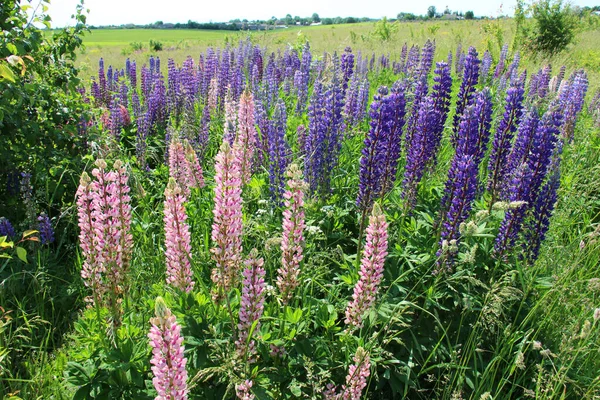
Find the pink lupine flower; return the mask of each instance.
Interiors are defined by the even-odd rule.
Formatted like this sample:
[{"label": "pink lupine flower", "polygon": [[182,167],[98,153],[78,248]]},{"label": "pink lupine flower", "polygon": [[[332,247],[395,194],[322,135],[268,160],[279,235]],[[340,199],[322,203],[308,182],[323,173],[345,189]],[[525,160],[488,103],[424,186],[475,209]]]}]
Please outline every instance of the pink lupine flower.
[{"label": "pink lupine flower", "polygon": [[253,384],[252,380],[246,380],[246,381],[240,384],[236,385],[236,394],[239,400],[254,400],[255,398],[254,394],[251,391],[252,386]]},{"label": "pink lupine flower", "polygon": [[360,400],[362,391],[367,385],[367,380],[370,375],[370,360],[369,356],[363,348],[359,347],[357,350],[353,359],[355,363],[349,367],[348,374],[346,378],[346,384],[342,388],[341,399],[346,400]]},{"label": "pink lupine flower", "polygon": [[184,140],[185,152],[185,158],[187,163],[188,173],[188,184],[192,187],[197,188],[201,188],[205,186],[202,167],[201,166],[196,152],[189,142]]},{"label": "pink lupine flower", "polygon": [[353,298],[347,306],[345,323],[357,327],[361,327],[363,322],[362,317],[365,312],[369,310],[374,303],[383,274],[384,265],[387,254],[388,239],[387,230],[388,225],[384,215],[379,205],[375,204],[370,218],[369,225],[367,229],[366,242],[359,274],[359,280],[354,288]]},{"label": "pink lupine flower", "polygon": [[370,375],[370,358],[366,351],[361,346],[357,350],[353,359],[354,364],[350,366],[346,379],[346,383],[342,385],[341,392],[337,394],[335,385],[329,383],[323,393],[324,400],[360,400],[362,391],[367,385],[367,380]]},{"label": "pink lupine flower", "polygon": [[217,78],[212,78],[210,82],[208,96],[208,106],[211,113],[216,110],[218,103],[218,91],[219,87]]},{"label": "pink lupine flower", "polygon": [[[264,310],[265,285],[264,276],[265,278],[264,262],[263,258],[259,258],[256,249],[253,249],[245,263],[246,267],[243,273],[244,278],[242,286],[242,294],[239,314],[238,333],[238,337],[236,344],[239,356],[249,361],[247,362],[253,362],[256,351],[254,338],[257,336],[260,328],[260,319]],[[250,332],[254,324],[254,329],[250,337]]]},{"label": "pink lupine flower", "polygon": [[233,92],[229,86],[227,95],[225,99],[225,114],[224,131],[223,138],[233,145],[234,140],[236,136],[236,132],[238,123],[238,109],[237,104],[234,97]]},{"label": "pink lupine flower", "polygon": [[190,188],[199,188],[204,186],[203,172],[196,154],[192,146],[187,141],[181,142],[177,138],[173,138],[169,146],[169,176],[175,179],[176,183],[181,187],[183,193],[186,197],[190,195]]},{"label": "pink lupine flower", "polygon": [[238,115],[238,131],[233,146],[238,153],[242,181],[245,185],[250,181],[252,164],[256,150],[257,134],[255,126],[254,107],[254,101],[252,93],[248,91],[245,91],[241,94]]},{"label": "pink lupine flower", "polygon": [[193,289],[194,283],[192,279],[191,262],[191,238],[184,205],[186,198],[180,187],[176,182],[174,178],[170,178],[165,193],[164,215],[165,233],[165,252],[167,268],[167,283],[185,292],[189,292]]},{"label": "pink lupine flower", "polygon": [[106,302],[111,313],[112,334],[120,324],[121,314],[121,297],[125,289],[126,277],[131,260],[133,241],[130,231],[131,221],[130,189],[127,183],[128,179],[124,165],[121,161],[115,161],[112,171],[107,171],[107,165],[104,160],[100,159],[95,162],[96,167],[92,172],[94,179],[83,173],[77,193],[77,200],[80,232],[80,242],[84,258],[82,276],[86,285],[92,288],[94,304],[99,305],[103,302],[103,296],[107,294]]},{"label": "pink lupine flower", "polygon": [[100,305],[104,290],[102,279],[102,274],[104,271],[104,266],[99,262],[98,257],[97,242],[99,238],[95,234],[95,222],[93,217],[92,198],[90,179],[89,175],[84,171],[80,179],[80,183],[76,193],[76,202],[78,210],[78,223],[80,230],[79,239],[83,257],[83,264],[81,274],[85,285],[92,289],[92,296],[86,300],[97,306]]},{"label": "pink lupine flower", "polygon": [[156,300],[155,311],[156,317],[150,320],[152,326],[148,335],[152,349],[151,367],[154,377],[152,381],[155,389],[158,393],[157,400],[186,400],[188,396],[187,380],[188,376],[186,369],[187,360],[184,356],[183,338],[181,335],[181,327],[177,324],[176,319],[164,302],[163,298],[159,297]]},{"label": "pink lupine flower", "polygon": [[288,183],[288,190],[284,193],[285,205],[285,210],[283,213],[283,235],[281,244],[282,256],[282,267],[278,269],[277,285],[281,294],[282,301],[285,304],[291,299],[293,292],[298,285],[298,279],[300,271],[300,263],[303,258],[303,253],[304,239],[303,232],[305,227],[304,202],[304,193],[307,188],[307,184],[302,179],[302,173],[300,169],[296,164],[292,164],[287,172],[289,178]]},{"label": "pink lupine flower", "polygon": [[119,271],[114,275],[118,275],[117,285],[122,286],[126,286],[126,279],[131,261],[133,249],[133,237],[131,233],[131,226],[132,212],[130,192],[130,188],[128,185],[128,177],[124,163],[118,159],[113,166],[115,177],[114,183],[109,186],[110,197],[112,206],[109,212],[112,221],[111,224],[117,247],[115,251],[115,262],[114,267]]},{"label": "pink lupine flower", "polygon": [[242,207],[240,171],[235,152],[227,141],[223,141],[221,148],[215,159],[215,191],[212,232],[213,247],[211,251],[217,267],[213,270],[212,277],[220,292],[227,293],[231,287],[235,285],[239,272],[241,261],[240,257],[242,250]]}]

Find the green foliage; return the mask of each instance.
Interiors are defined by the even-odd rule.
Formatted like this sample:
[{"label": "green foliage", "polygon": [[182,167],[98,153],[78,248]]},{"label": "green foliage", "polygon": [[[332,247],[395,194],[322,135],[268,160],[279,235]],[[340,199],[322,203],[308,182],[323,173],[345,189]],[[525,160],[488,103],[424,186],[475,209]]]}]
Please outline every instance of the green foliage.
[{"label": "green foliage", "polygon": [[398,31],[398,26],[396,22],[390,23],[387,19],[387,17],[383,17],[384,18],[375,23],[373,33],[372,31],[372,36],[378,40],[384,42],[391,40],[394,35]]},{"label": "green foliage", "polygon": [[474,12],[472,11],[466,11],[464,16],[466,20],[470,20],[474,19]]},{"label": "green foliage", "polygon": [[562,52],[574,41],[576,32],[579,24],[579,19],[573,12],[569,4],[563,4],[562,0],[540,0],[532,5],[531,10],[533,21],[533,26],[528,27],[526,34],[526,46],[532,52],[546,56],[550,56]]},{"label": "green foliage", "polygon": [[150,39],[152,40],[149,41],[149,47],[151,51],[155,51],[155,52],[164,50],[163,49],[163,43],[157,40]]},{"label": "green foliage", "polygon": [[436,16],[436,7],[434,6],[429,6],[427,10],[427,14],[428,18],[432,19],[433,18]]}]

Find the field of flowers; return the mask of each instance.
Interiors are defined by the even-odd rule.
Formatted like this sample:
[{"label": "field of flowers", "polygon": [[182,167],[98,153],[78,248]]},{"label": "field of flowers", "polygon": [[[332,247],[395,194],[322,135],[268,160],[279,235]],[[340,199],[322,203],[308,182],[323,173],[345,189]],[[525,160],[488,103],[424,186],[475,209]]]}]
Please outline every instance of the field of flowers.
[{"label": "field of flowers", "polygon": [[[97,74],[88,86],[79,89],[93,116],[76,122],[87,154],[70,213],[77,216],[62,236],[78,234],[75,269],[82,277],[71,282],[72,318],[55,352],[30,362],[28,350],[0,352],[0,362],[9,367],[0,387],[9,398],[143,399],[302,398],[335,399],[446,398],[450,399],[595,398],[600,395],[600,270],[599,219],[600,94],[589,93],[586,70],[544,65],[531,72],[520,67],[520,54],[504,45],[498,55],[464,45],[446,55],[436,51],[436,41],[404,45],[397,54],[363,54],[348,47],[341,53],[313,54],[308,42],[301,48],[265,48],[244,39],[234,46],[207,49],[197,60],[189,57],[180,64],[153,56],[146,63],[128,59],[124,65],[106,65],[101,58]],[[9,193],[19,199],[38,232],[16,232],[8,218],[0,219],[0,245],[17,246],[18,257],[42,267],[68,244],[66,239],[56,240],[54,229],[65,214],[38,214],[28,173],[11,174]],[[2,308],[2,327],[10,326],[12,315]]]}]

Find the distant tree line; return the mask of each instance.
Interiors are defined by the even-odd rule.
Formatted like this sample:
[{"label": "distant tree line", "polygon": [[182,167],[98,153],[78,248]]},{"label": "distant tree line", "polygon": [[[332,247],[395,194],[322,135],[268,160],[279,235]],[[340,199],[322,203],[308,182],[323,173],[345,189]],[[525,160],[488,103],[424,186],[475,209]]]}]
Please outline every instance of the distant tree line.
[{"label": "distant tree line", "polygon": [[[275,28],[273,27],[293,26],[297,25],[302,26],[315,25],[351,24],[355,23],[376,21],[378,20],[366,17],[327,17],[321,18],[317,13],[313,13],[310,17],[293,16],[289,14],[282,18],[278,18],[274,16],[267,20],[261,20],[233,19],[227,22],[211,22],[201,23],[190,20],[186,23],[166,23],[162,21],[146,24],[131,24],[100,26],[90,26],[90,29],[185,29],[212,30],[226,30],[230,31]],[[473,11],[468,11],[464,13],[455,11],[450,11],[447,6],[443,13],[438,13],[435,6],[430,6],[425,14],[421,15],[417,15],[412,13],[400,12],[397,16],[397,21],[408,21],[425,20],[438,18],[447,19],[475,19]]]}]

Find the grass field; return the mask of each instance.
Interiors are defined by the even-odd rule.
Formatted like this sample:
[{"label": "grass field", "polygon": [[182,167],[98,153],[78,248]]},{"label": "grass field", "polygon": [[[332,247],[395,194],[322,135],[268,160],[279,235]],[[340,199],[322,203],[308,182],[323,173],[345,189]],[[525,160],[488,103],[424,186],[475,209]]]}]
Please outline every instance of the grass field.
[{"label": "grass field", "polygon": [[[512,19],[501,20],[445,21],[427,21],[399,23],[390,40],[384,41],[374,36],[374,23],[369,23],[300,27],[258,32],[247,32],[192,30],[117,29],[93,30],[84,39],[85,49],[78,59],[84,78],[96,75],[98,61],[102,56],[107,64],[122,68],[127,58],[135,59],[140,65],[146,62],[152,54],[164,58],[172,58],[180,64],[189,54],[195,59],[210,46],[222,46],[228,43],[236,44],[240,40],[250,36],[253,41],[273,51],[299,45],[308,40],[315,55],[333,51],[341,52],[347,46],[367,54],[390,54],[393,59],[397,58],[404,43],[413,44],[422,44],[428,39],[436,39],[436,60],[444,59],[449,51],[455,52],[458,44],[473,45],[482,50],[487,48],[497,60],[502,43],[513,43],[515,26]],[[600,81],[600,51],[595,44],[600,43],[600,29],[588,29],[580,32],[575,43],[566,51],[550,59],[533,59],[525,53],[521,54],[523,64],[530,72],[549,62],[556,67],[566,65],[569,70],[577,67],[586,69],[590,78],[591,89],[597,88]],[[148,50],[149,40],[158,40],[164,44],[163,52],[152,52]],[[133,51],[131,44],[136,42],[143,44],[144,50]]]}]

